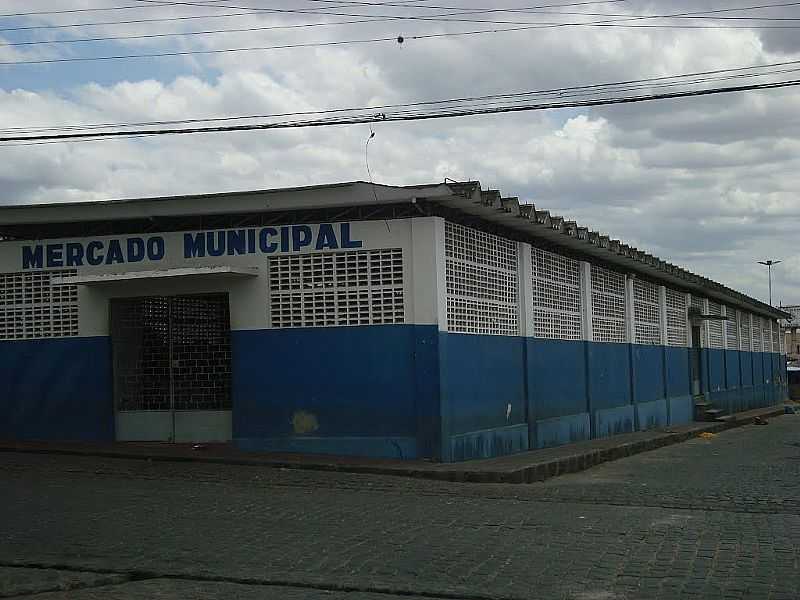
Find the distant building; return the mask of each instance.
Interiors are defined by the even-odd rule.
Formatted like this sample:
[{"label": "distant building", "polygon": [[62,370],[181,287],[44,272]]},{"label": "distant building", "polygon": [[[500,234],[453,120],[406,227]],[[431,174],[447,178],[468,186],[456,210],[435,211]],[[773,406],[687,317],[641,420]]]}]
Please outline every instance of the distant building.
[{"label": "distant building", "polygon": [[779,307],[791,315],[791,319],[783,319],[779,322],[785,330],[785,344],[787,355],[787,359],[791,361],[800,361],[800,305],[792,305]]},{"label": "distant building", "polygon": [[231,442],[244,449],[347,454],[449,461],[492,456],[693,421],[698,397],[725,413],[774,404],[786,399],[786,362],[778,321],[790,314],[618,241],[473,182],[396,187],[357,182],[314,187],[102,202],[0,207],[0,438],[105,441]]}]

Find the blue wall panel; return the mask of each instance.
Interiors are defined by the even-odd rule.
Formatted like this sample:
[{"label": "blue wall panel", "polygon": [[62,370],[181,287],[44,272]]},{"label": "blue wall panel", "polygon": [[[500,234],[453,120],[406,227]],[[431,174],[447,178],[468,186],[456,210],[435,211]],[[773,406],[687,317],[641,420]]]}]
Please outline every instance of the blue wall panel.
[{"label": "blue wall panel", "polygon": [[436,386],[425,380],[435,376],[429,371],[417,373],[414,355],[422,338],[435,345],[436,328],[405,325],[232,331],[233,405],[233,437],[243,448],[293,451],[300,446],[307,451],[330,452],[411,458],[410,440],[416,438],[419,415],[431,414],[430,403],[437,404]]},{"label": "blue wall panel", "polygon": [[591,411],[622,406],[631,405],[630,345],[626,344],[589,342],[587,351],[588,365],[588,389]]},{"label": "blue wall panel", "polygon": [[527,364],[529,403],[529,411],[532,417],[538,420],[587,412],[586,347],[586,342],[527,338]]},{"label": "blue wall panel", "polygon": [[726,387],[729,389],[736,389],[740,387],[741,383],[741,376],[740,353],[738,350],[725,350],[725,361]]},{"label": "blue wall panel", "polygon": [[[525,396],[525,339],[521,337],[440,333],[441,399],[442,429],[448,440],[443,445],[443,453],[447,454],[455,450],[462,456],[480,456],[485,448],[494,448],[500,451],[520,450],[521,441],[516,430],[501,432],[494,430],[527,423]],[[455,446],[449,442],[449,437],[474,432],[472,437],[460,439]],[[525,449],[528,442],[525,435]]]},{"label": "blue wall panel", "polygon": [[635,408],[632,404],[620,407],[601,409],[594,411],[594,437],[601,438],[619,434],[632,432],[634,430]]},{"label": "blue wall panel", "polygon": [[589,439],[591,434],[590,416],[588,412],[578,414],[535,421],[535,448],[546,448]]},{"label": "blue wall panel", "polygon": [[633,344],[631,348],[633,387],[633,401],[636,406],[636,426],[641,430],[665,426],[668,420],[666,399],[665,362],[664,348],[660,346]]},{"label": "blue wall panel", "polygon": [[666,387],[669,424],[673,425],[690,423],[694,418],[694,406],[691,394],[691,388],[689,362],[689,348],[673,347],[665,347],[665,369]]},{"label": "blue wall panel", "polygon": [[53,440],[109,441],[114,439],[111,351],[110,339],[106,337],[92,337],[0,342],[0,438],[12,439]]},{"label": "blue wall panel", "polygon": [[743,387],[751,387],[753,384],[753,366],[752,353],[747,351],[739,351],[740,359],[741,379]]},{"label": "blue wall panel", "polygon": [[707,349],[706,352],[708,359],[708,371],[709,391],[714,392],[718,392],[725,389],[726,383],[724,356],[724,350],[714,349]]}]

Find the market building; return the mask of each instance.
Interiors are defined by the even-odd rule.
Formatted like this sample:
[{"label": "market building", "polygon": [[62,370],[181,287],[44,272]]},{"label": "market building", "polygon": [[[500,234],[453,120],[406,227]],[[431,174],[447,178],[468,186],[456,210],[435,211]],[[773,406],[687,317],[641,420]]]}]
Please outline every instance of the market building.
[{"label": "market building", "polygon": [[1,207],[0,222],[0,438],[101,441],[228,442],[245,449],[344,454],[449,461],[485,457],[688,422],[697,417],[696,405],[731,412],[782,402],[787,394],[785,351],[779,322],[789,314],[596,232],[472,182],[394,187],[357,182],[315,187],[117,201]]}]

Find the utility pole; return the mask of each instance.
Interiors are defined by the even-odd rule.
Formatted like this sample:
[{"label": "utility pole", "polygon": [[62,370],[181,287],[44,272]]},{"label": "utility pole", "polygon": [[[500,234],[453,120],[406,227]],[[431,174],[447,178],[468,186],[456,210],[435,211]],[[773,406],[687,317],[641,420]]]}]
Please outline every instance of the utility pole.
[{"label": "utility pole", "polygon": [[758,261],[758,264],[764,265],[768,267],[769,294],[769,305],[772,306],[772,300],[771,277],[771,267],[778,264],[783,261],[777,260],[767,260],[765,261]]}]

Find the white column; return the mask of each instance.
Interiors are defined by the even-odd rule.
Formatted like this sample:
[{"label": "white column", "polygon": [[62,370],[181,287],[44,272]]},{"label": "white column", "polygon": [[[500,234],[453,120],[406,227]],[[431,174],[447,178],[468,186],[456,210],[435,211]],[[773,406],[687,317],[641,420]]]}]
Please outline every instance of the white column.
[{"label": "white column", "polygon": [[667,318],[667,311],[666,290],[666,286],[659,286],[659,316],[660,320],[661,342],[662,346],[668,346]]},{"label": "white column", "polygon": [[[706,347],[711,348],[710,335],[710,323],[708,320],[704,320],[702,324],[702,328],[704,332],[705,336],[706,343]],[[702,299],[702,313],[706,315],[709,314],[709,302],[707,298]]]},{"label": "white column", "polygon": [[585,341],[593,341],[592,304],[592,291],[591,264],[586,261],[580,261],[580,278],[581,288],[582,336]]},{"label": "white column", "polygon": [[[727,349],[727,329],[729,325],[727,319],[722,321],[722,345],[723,349]],[[727,317],[727,307],[723,304],[721,304],[721,314],[723,317]]]},{"label": "white column", "polygon": [[437,324],[440,331],[447,331],[445,233],[445,220],[440,217],[420,217],[411,219],[411,234],[412,242],[410,262],[411,271],[409,279],[410,283],[406,290],[411,301],[410,317],[407,321],[416,324]]},{"label": "white column", "polygon": [[534,333],[533,310],[533,286],[532,275],[533,271],[532,264],[531,245],[523,242],[518,242],[518,295],[520,327],[519,327],[520,335],[527,337],[532,337]]},{"label": "white column", "polygon": [[693,338],[692,340],[693,332],[692,325],[691,321],[689,317],[689,308],[691,305],[691,294],[686,292],[685,311],[685,318],[687,330],[687,347],[691,348],[693,345]]},{"label": "white column", "polygon": [[635,296],[634,291],[634,278],[626,275],[625,278],[625,293],[626,315],[626,341],[629,343],[635,343],[635,317],[634,300]]}]

